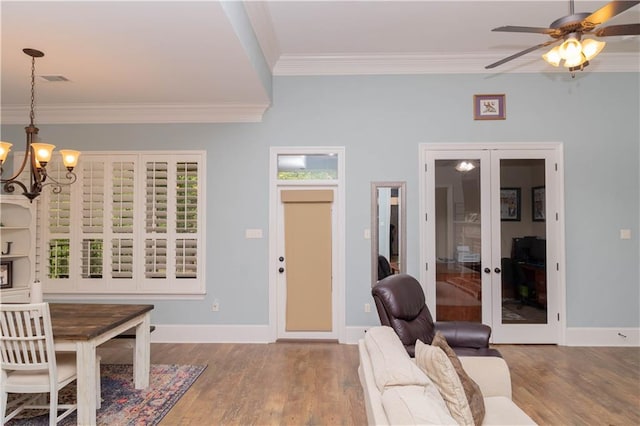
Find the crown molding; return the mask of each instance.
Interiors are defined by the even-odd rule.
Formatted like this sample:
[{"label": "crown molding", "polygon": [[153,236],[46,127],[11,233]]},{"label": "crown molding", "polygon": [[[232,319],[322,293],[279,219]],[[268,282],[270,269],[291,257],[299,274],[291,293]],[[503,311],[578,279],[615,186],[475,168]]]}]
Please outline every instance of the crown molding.
[{"label": "crown molding", "polygon": [[[568,73],[564,67],[555,68],[545,63],[538,55],[521,57],[499,67],[489,70],[483,68],[488,64],[495,62],[501,58],[500,54],[488,54],[433,55],[416,54],[394,55],[333,55],[322,56],[282,55],[274,68],[274,75],[283,76],[356,75],[443,74],[489,74],[512,73]],[[584,72],[640,72],[640,58],[638,54],[602,53],[586,68]]]},{"label": "crown molding", "polygon": [[[260,122],[269,104],[246,104],[182,105],[119,104],[117,105],[41,105],[37,107],[37,123],[42,124],[121,124],[144,123],[225,123]],[[25,124],[29,116],[29,110],[27,106],[9,106],[2,108],[1,116],[3,124]]]}]

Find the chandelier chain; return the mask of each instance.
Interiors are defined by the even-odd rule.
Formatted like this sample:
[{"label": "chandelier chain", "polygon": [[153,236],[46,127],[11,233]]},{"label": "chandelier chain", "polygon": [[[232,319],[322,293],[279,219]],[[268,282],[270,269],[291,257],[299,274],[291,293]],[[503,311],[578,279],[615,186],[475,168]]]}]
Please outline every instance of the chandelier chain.
[{"label": "chandelier chain", "polygon": [[30,124],[34,126],[35,115],[34,111],[35,99],[35,57],[32,57],[31,78],[31,92],[30,115]]}]

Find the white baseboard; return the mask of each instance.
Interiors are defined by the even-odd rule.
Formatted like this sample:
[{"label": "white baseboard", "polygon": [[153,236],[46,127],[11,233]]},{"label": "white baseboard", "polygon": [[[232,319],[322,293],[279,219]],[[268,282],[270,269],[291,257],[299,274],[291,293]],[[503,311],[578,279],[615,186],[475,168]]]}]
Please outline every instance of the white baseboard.
[{"label": "white baseboard", "polygon": [[357,344],[359,339],[361,339],[364,337],[365,333],[371,326],[351,326],[345,328],[345,341],[340,343],[351,344]]},{"label": "white baseboard", "polygon": [[640,346],[640,328],[575,328],[571,327],[566,329],[565,342],[565,346]]},{"label": "white baseboard", "polygon": [[[275,340],[269,325],[164,325],[159,324],[151,335],[152,343],[270,343]],[[566,328],[564,345],[569,346],[640,346],[640,328],[576,328]],[[345,326],[344,340],[339,343],[350,344],[356,344],[364,335],[369,326]]]},{"label": "white baseboard", "polygon": [[273,341],[271,330],[268,325],[194,325],[188,324],[170,325],[166,325],[159,324],[151,335],[151,339],[152,343],[268,343]]},{"label": "white baseboard", "polygon": [[[169,325],[157,324],[155,330],[151,335],[151,341],[154,343],[270,343],[275,341],[270,326],[266,325],[203,325],[173,324]],[[363,337],[365,332],[369,327],[362,326],[345,328],[345,339],[339,343],[352,344],[357,344],[358,340]]]}]

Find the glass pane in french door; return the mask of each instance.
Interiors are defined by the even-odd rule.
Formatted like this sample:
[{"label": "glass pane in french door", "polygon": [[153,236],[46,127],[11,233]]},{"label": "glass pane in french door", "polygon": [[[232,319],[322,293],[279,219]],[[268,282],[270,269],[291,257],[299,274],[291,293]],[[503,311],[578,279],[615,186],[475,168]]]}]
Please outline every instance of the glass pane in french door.
[{"label": "glass pane in french door", "polygon": [[500,159],[500,215],[502,324],[547,324],[547,317],[546,228],[545,223],[545,159]]},{"label": "glass pane in french door", "polygon": [[471,158],[463,160],[435,160],[435,166],[436,276],[436,317],[438,321],[457,320],[482,322],[481,241],[481,203],[480,160]]}]

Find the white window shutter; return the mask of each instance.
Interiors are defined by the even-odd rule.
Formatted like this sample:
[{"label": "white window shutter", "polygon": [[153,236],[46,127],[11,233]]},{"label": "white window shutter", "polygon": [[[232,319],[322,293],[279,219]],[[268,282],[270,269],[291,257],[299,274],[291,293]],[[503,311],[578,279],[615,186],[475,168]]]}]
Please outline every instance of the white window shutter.
[{"label": "white window shutter", "polygon": [[196,233],[198,229],[198,162],[178,162],[176,166],[176,232],[181,233]]},{"label": "white window shutter", "polygon": [[133,259],[134,261],[133,250],[134,244],[131,238],[126,239],[112,238],[112,278],[133,278]]},{"label": "white window shutter", "polygon": [[133,233],[134,225],[134,206],[135,184],[135,162],[113,162],[112,167],[112,232],[117,233]]},{"label": "white window shutter", "polygon": [[147,233],[167,233],[168,194],[168,162],[146,162],[146,212],[145,221]]}]

